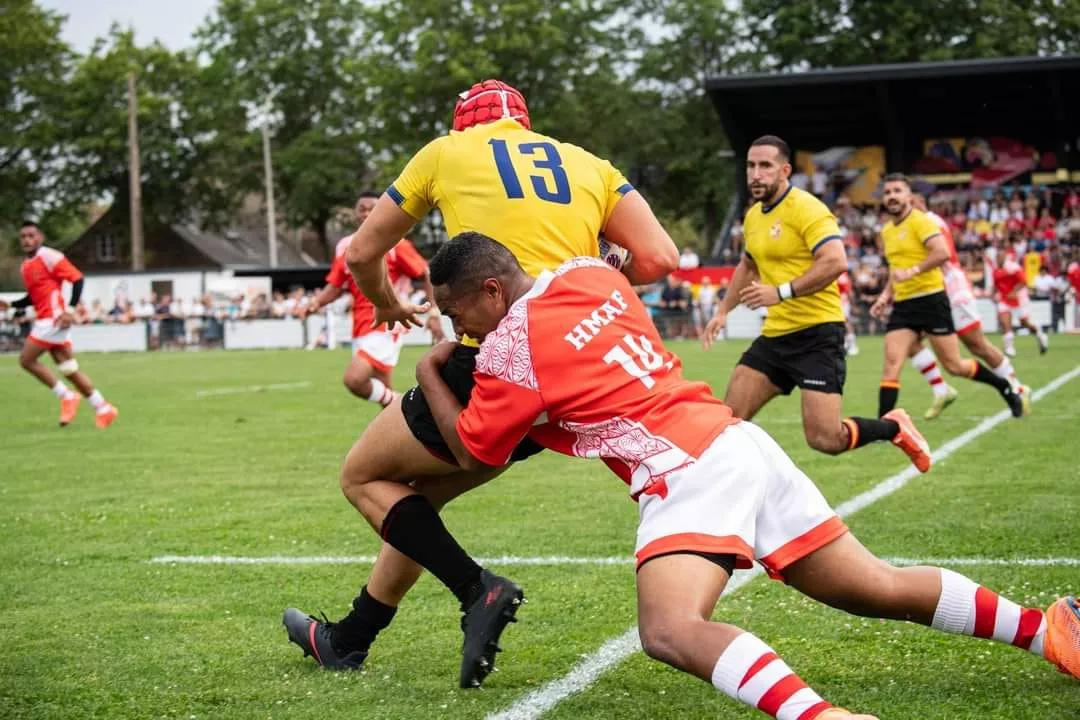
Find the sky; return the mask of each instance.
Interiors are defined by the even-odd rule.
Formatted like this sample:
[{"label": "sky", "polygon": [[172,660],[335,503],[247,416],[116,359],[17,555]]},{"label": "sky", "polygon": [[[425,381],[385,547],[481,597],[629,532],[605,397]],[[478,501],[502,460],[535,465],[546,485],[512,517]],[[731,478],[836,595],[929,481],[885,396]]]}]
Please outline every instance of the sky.
[{"label": "sky", "polygon": [[63,31],[63,38],[78,52],[88,52],[96,38],[106,35],[113,21],[134,28],[138,44],[150,43],[155,37],[172,50],[179,50],[192,44],[192,33],[216,4],[218,0],[38,0],[41,6],[68,16]]}]

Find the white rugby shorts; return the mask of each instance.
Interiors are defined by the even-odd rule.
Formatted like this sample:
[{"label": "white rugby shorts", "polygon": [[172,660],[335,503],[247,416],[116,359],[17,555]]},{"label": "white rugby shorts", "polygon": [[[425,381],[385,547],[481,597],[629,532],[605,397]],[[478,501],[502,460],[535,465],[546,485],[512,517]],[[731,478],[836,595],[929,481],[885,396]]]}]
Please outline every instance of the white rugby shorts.
[{"label": "white rugby shorts", "polygon": [[773,578],[782,579],[783,569],[842,536],[848,530],[810,478],[804,474],[764,430],[744,420],[725,429],[695,463],[658,482],[638,497],[640,515],[635,554],[638,566],[657,556],[682,552],[736,555],[736,567],[749,568],[757,560]]},{"label": "white rugby shorts", "polygon": [[352,341],[352,348],[354,356],[360,357],[368,362],[377,370],[389,373],[398,363],[404,338],[404,332],[395,332],[375,330],[358,337],[354,337]]},{"label": "white rugby shorts", "polygon": [[34,321],[30,332],[29,339],[39,345],[49,349],[64,347],[71,348],[72,344],[70,337],[71,332],[70,328],[61,328],[56,319],[40,319]]},{"label": "white rugby shorts", "polygon": [[997,311],[999,315],[1009,314],[1014,323],[1024,319],[1030,318],[1030,300],[1025,297],[1020,299],[1018,303],[1014,305],[1004,301],[997,302]]},{"label": "white rugby shorts", "polygon": [[949,296],[954,328],[958,336],[981,328],[981,321],[976,301],[972,295],[964,295],[955,299]]}]

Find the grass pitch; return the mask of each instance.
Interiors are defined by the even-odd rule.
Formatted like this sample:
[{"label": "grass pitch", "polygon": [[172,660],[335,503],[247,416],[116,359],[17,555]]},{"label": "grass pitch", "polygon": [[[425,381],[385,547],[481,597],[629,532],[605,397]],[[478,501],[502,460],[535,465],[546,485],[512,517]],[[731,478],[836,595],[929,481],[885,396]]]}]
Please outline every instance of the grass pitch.
[{"label": "grass pitch", "polygon": [[[293,556],[363,556],[377,551],[376,537],[337,490],[339,461],[374,412],[339,385],[346,352],[297,352],[83,355],[80,362],[122,414],[107,432],[97,431],[85,403],[72,427],[57,429],[55,399],[7,357],[0,359],[0,604],[4,629],[0,652],[0,718],[480,718],[513,706],[523,695],[560,676],[635,621],[631,565],[516,566],[500,569],[523,585],[531,601],[505,635],[499,672],[479,691],[456,690],[460,643],[456,603],[438,583],[425,576],[375,645],[363,674],[322,672],[287,641],[279,616],[287,605],[340,617],[366,578],[366,565],[186,565],[149,562],[163,555]],[[1080,558],[1080,460],[1080,377],[1044,399],[1028,420],[1004,422],[898,492],[847,520],[870,549],[888,557],[977,559],[957,569],[1020,603],[1044,606],[1061,594],[1080,592],[1080,566],[976,563],[1003,559]],[[716,617],[742,625],[773,645],[795,671],[828,700],[893,720],[979,718],[1058,720],[1080,719],[1080,685],[1026,653],[991,643],[941,635],[916,626],[857,619],[816,605],[778,583],[758,579],[720,603]],[[600,464],[546,454],[519,466],[446,509],[447,523],[467,548],[479,556],[630,556],[637,513],[622,484]],[[761,718],[706,685],[637,654],[549,712],[550,718]],[[797,395],[774,402],[758,419],[837,504],[906,467],[906,457],[886,444],[831,459],[808,449],[801,435]],[[956,379],[962,397],[940,420],[919,423],[935,447],[1004,407],[993,390]],[[1024,382],[1038,388],[1080,364],[1080,338],[1055,338],[1051,353],[1041,358],[1025,337],[1015,363]],[[880,339],[862,339],[862,354],[849,362],[846,411],[873,415],[881,360]],[[706,354],[693,344],[674,343],[690,377],[709,381],[720,394],[744,343],[731,341]],[[918,418],[931,397],[921,377],[906,369],[900,404]],[[407,385],[418,350],[408,350],[397,383]]]}]

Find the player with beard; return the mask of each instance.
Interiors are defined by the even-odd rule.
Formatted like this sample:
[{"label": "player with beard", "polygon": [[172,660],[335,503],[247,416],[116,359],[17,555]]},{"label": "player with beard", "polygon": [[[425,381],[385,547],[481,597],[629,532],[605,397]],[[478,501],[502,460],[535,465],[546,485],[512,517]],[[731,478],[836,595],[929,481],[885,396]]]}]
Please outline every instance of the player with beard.
[{"label": "player with beard", "polygon": [[892,411],[898,401],[900,372],[912,346],[923,334],[927,337],[933,351],[948,373],[992,386],[999,391],[1015,418],[1024,415],[1024,402],[1010,383],[976,360],[961,357],[950,304],[941,267],[950,259],[949,250],[939,228],[925,213],[914,207],[910,180],[904,175],[895,173],[886,176],[884,186],[884,203],[890,219],[881,232],[886,260],[891,270],[887,286],[871,308],[874,317],[883,317],[889,304],[894,304],[886,326],[884,371],[879,391],[879,417]]},{"label": "player with beard", "polygon": [[[1008,357],[990,342],[983,331],[973,290],[960,263],[951,230],[945,220],[932,211],[928,211],[925,197],[915,192],[912,197],[914,207],[923,212],[938,226],[950,254],[950,259],[942,268],[946,290],[949,300],[955,329],[958,337],[972,355],[982,360],[1000,377],[1008,381],[1023,400],[1025,414],[1031,413],[1030,388],[1020,382]],[[923,416],[929,420],[937,417],[958,397],[958,392],[945,382],[934,354],[918,339],[910,350],[911,364],[920,372],[930,385],[934,398],[931,406]]]},{"label": "player with beard", "polygon": [[790,148],[780,137],[768,135],[756,139],[748,150],[746,170],[749,193],[755,202],[744,221],[745,252],[735,271],[727,294],[705,329],[704,344],[707,349],[724,326],[728,315],[740,302],[752,309],[769,308],[761,334],[741,357],[729,381],[724,400],[737,417],[749,420],[775,396],[800,388],[804,433],[811,448],[830,454],[840,454],[875,441],[890,441],[903,450],[922,473],[930,469],[931,459],[926,442],[904,411],[898,408],[878,419],[842,416],[842,391],[846,375],[845,320],[836,279],[847,270],[847,259],[836,219],[819,199],[791,184]]}]

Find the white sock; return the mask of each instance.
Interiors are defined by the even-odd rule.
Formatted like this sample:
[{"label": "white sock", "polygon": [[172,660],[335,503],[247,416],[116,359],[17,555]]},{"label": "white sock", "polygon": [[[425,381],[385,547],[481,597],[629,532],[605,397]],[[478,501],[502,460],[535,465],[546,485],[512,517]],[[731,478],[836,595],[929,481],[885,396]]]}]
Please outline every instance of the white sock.
[{"label": "white sock", "polygon": [[107,410],[109,406],[99,391],[95,389],[91,395],[87,398],[89,402],[99,414]]},{"label": "white sock", "polygon": [[832,706],[806,685],[778,656],[769,646],[749,632],[744,632],[727,647],[718,660],[712,672],[712,684],[720,691],[779,720],[796,720],[803,716],[811,717]]},{"label": "white sock", "polygon": [[372,390],[367,399],[372,402],[379,404],[384,407],[390,404],[394,398],[394,394],[392,390],[386,386],[383,382],[376,378],[371,378],[370,381]]},{"label": "white sock", "polygon": [[914,368],[920,372],[930,385],[935,397],[947,395],[948,390],[948,386],[945,382],[935,356],[928,348],[924,348],[911,358],[911,362]]},{"label": "white sock", "polygon": [[1015,333],[1011,330],[1007,330],[1004,334],[1003,340],[1004,344],[1007,348],[1014,348]]},{"label": "white sock", "polygon": [[1014,370],[1008,357],[1003,355],[1003,361],[998,367],[991,369],[997,376],[1008,381],[1014,390],[1019,387],[1020,384]]},{"label": "white sock", "polygon": [[56,384],[52,387],[52,391],[59,399],[66,399],[74,395],[71,389],[61,380],[57,380]]},{"label": "white sock", "polygon": [[942,592],[931,625],[935,629],[948,633],[984,638],[1025,649],[1039,656],[1044,656],[1044,641],[1047,625],[1044,612],[1039,609],[1024,608],[976,583],[966,577],[947,569],[941,569]]},{"label": "white sock", "polygon": [[845,335],[845,348],[848,349],[852,348],[856,346],[856,337],[854,333],[849,333]]}]

